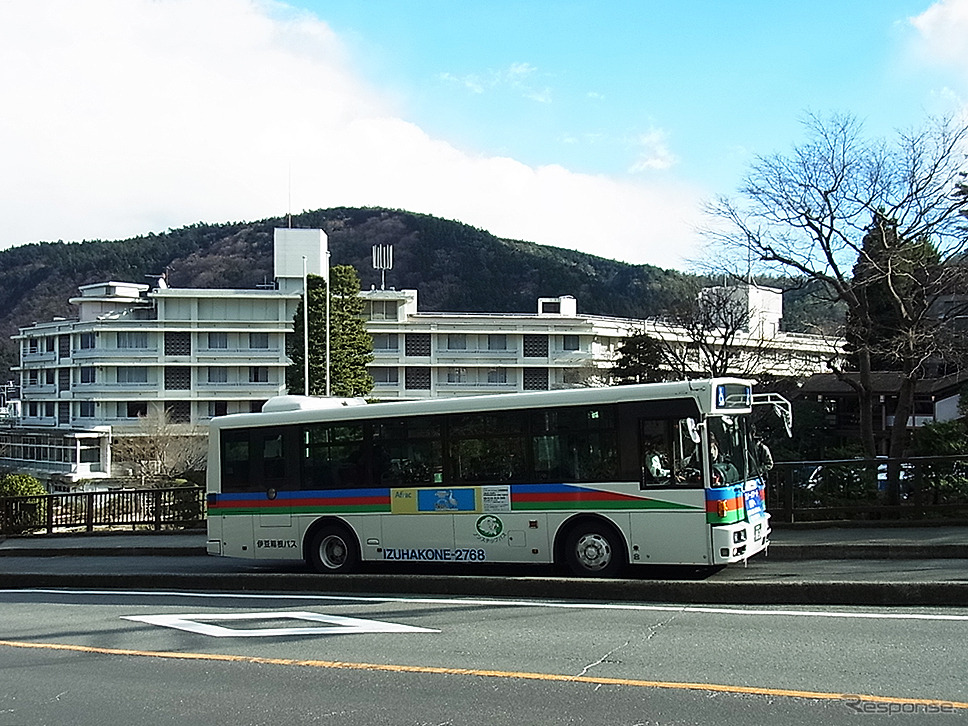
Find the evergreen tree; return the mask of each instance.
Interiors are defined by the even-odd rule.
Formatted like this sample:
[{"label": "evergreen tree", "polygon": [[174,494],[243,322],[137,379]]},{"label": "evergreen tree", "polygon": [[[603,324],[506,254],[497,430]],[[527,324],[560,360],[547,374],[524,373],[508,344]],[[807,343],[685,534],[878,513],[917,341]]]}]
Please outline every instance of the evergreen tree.
[{"label": "evergreen tree", "polygon": [[[332,294],[330,300],[330,394],[334,396],[364,396],[372,389],[373,381],[365,367],[372,361],[372,340],[366,330],[361,315],[364,303],[359,296],[359,279],[353,266],[340,265],[331,268]],[[326,282],[321,276],[309,275],[307,280],[309,317],[309,395],[321,396],[326,394]],[[289,356],[292,362],[287,371],[287,384],[290,394],[304,394],[303,304],[301,301],[294,317],[294,332],[290,341]]]},{"label": "evergreen tree", "polygon": [[332,285],[331,308],[331,393],[335,396],[364,396],[373,388],[373,381],[366,366],[373,361],[372,339],[365,329],[365,323],[361,316],[364,309],[364,301],[359,297],[360,281],[355,269],[348,265],[337,265],[330,270]]},{"label": "evergreen tree", "polygon": [[639,333],[626,337],[618,349],[619,358],[611,372],[613,379],[620,384],[626,384],[656,382],[664,380],[660,368],[664,360],[664,350],[662,342],[645,333]]}]

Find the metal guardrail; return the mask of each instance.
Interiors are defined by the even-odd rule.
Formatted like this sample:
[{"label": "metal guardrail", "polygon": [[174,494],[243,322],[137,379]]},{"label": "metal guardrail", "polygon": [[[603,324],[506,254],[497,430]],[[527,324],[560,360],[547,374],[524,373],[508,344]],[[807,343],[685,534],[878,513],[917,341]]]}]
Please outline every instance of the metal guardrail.
[{"label": "metal guardrail", "polygon": [[203,487],[176,487],[149,489],[127,489],[0,498],[0,534],[13,534],[74,529],[91,532],[97,527],[120,527],[160,529],[202,527],[205,520],[205,493]]},{"label": "metal guardrail", "polygon": [[777,462],[768,479],[768,507],[775,521],[783,522],[837,520],[864,520],[897,521],[962,518],[968,517],[968,456],[822,460]]}]

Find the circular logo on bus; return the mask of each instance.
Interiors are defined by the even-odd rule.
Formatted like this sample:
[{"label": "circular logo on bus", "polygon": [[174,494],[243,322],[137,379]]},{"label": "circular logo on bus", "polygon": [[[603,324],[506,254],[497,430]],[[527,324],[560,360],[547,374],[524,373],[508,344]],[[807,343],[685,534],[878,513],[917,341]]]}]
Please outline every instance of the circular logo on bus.
[{"label": "circular logo on bus", "polygon": [[503,523],[500,518],[489,514],[480,517],[476,523],[476,528],[479,535],[484,538],[489,539],[493,539],[501,536],[504,530]]}]

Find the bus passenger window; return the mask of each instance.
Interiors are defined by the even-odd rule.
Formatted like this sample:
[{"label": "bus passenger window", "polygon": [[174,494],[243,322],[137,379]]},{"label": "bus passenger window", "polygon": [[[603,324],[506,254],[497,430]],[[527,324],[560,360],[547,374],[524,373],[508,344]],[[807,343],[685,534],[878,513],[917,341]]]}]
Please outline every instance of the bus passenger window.
[{"label": "bus passenger window", "polygon": [[250,452],[247,431],[243,433],[245,438],[239,438],[237,433],[223,430],[222,437],[221,488],[222,492],[248,491],[250,487]]},{"label": "bus passenger window", "polygon": [[642,483],[646,485],[661,485],[668,484],[672,477],[672,465],[671,438],[670,434],[671,422],[664,420],[640,420],[640,440]]},{"label": "bus passenger window", "polygon": [[276,434],[278,435],[268,436],[263,440],[263,475],[265,480],[276,480],[283,479],[286,475],[286,469],[282,434]]}]

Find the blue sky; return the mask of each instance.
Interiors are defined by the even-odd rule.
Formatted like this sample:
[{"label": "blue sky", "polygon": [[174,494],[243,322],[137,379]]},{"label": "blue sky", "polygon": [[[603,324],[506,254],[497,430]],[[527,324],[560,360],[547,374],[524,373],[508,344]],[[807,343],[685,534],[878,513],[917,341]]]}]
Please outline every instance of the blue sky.
[{"label": "blue sky", "polygon": [[47,239],[113,239],[190,224],[249,219],[337,205],[397,207],[457,219],[502,236],[563,246],[632,262],[684,268],[701,253],[702,202],[735,191],[754,156],[785,151],[800,140],[804,113],[851,112],[862,120],[872,136],[922,124],[928,114],[963,114],[968,100],[968,0],[814,0],[810,3],[681,1],[599,2],[392,0],[84,0],[13,0],[0,5],[0,94],[26,112],[0,117],[0,216],[0,247]]}]

